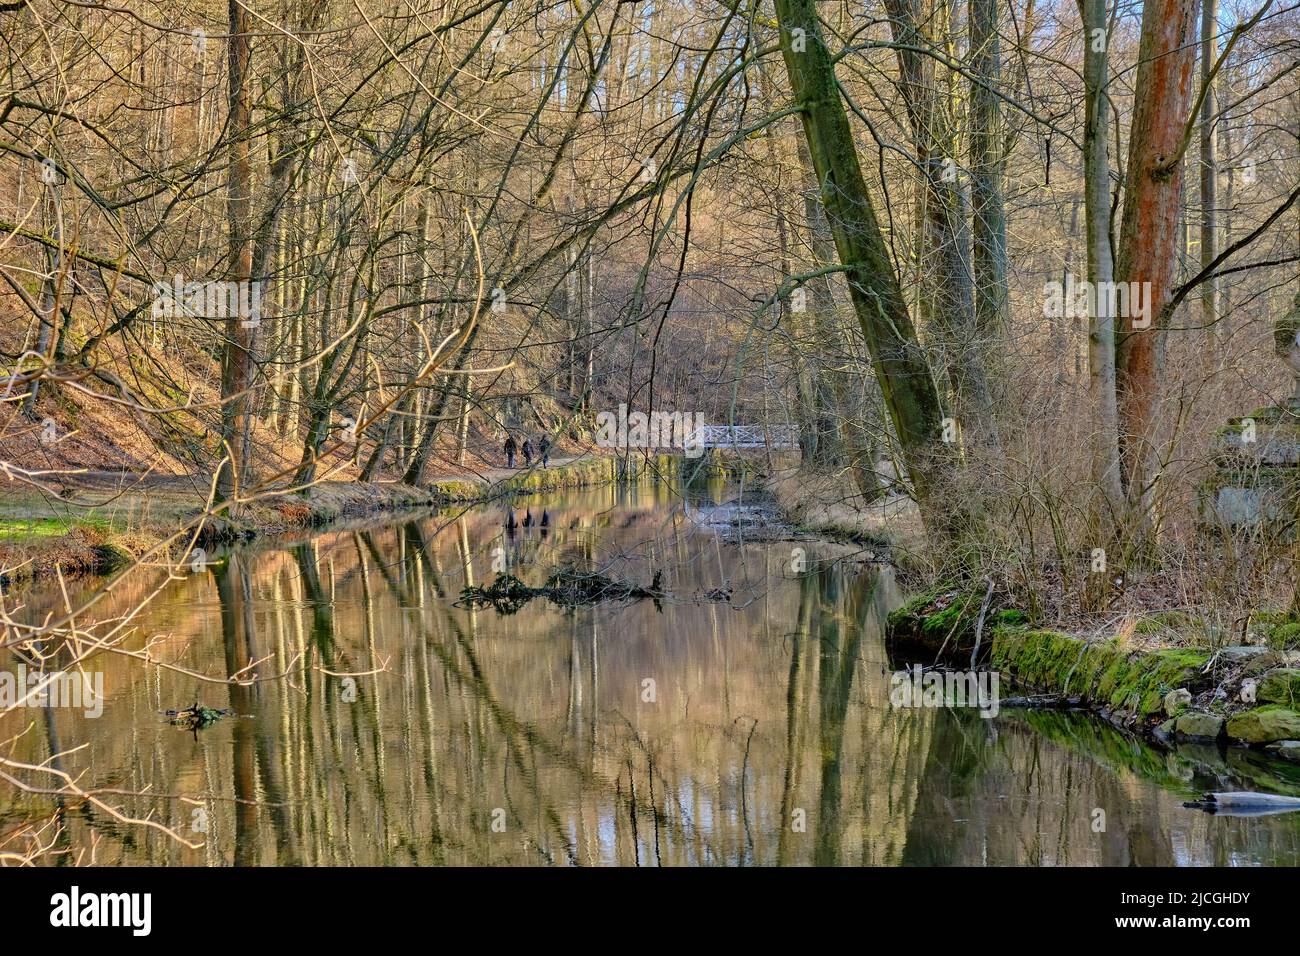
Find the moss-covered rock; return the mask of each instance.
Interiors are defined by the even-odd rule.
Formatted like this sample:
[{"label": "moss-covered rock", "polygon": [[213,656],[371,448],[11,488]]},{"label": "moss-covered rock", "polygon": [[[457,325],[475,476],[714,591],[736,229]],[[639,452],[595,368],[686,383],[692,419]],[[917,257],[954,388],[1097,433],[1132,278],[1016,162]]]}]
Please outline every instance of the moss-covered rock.
[{"label": "moss-covered rock", "polygon": [[1144,718],[1157,714],[1162,708],[1164,696],[1172,690],[1196,684],[1207,658],[1203,652],[1185,650],[1127,651],[1119,647],[1114,640],[1089,642],[1058,632],[1011,628],[999,628],[994,630],[992,664],[1012,679],[1029,685],[1041,691],[1068,697],[1079,697],[1090,703]]},{"label": "moss-covered rock", "polygon": [[1286,707],[1270,704],[1236,714],[1227,721],[1227,734],[1234,739],[1253,744],[1264,744],[1282,740],[1300,738],[1300,714]]},{"label": "moss-covered rock", "polygon": [[1225,724],[1224,718],[1212,714],[1196,711],[1188,711],[1183,713],[1173,722],[1176,735],[1182,738],[1194,740],[1211,740],[1216,739],[1222,734]]},{"label": "moss-covered rock", "polygon": [[998,611],[990,618],[988,623],[994,629],[1002,627],[1023,627],[1029,623],[1028,615],[1020,609],[1011,608]]},{"label": "moss-covered rock", "polygon": [[1283,664],[1285,659],[1280,653],[1272,651],[1267,651],[1246,659],[1246,663],[1243,669],[1243,676],[1250,677],[1257,677]]},{"label": "moss-covered rock", "polygon": [[[991,646],[991,664],[1007,678],[1045,693],[1080,699],[1099,708],[1141,718],[1153,718],[1164,709],[1166,695],[1181,690],[1169,716],[1177,716],[1191,700],[1191,689],[1206,683],[1202,671],[1209,657],[1205,652],[1191,649],[1127,650],[1115,640],[1088,641],[1063,633],[1026,627],[1027,616],[1021,610],[1009,609],[987,615],[983,640]],[[913,598],[888,616],[887,631],[891,638],[937,650],[946,643],[949,651],[969,651],[973,646],[974,633],[984,593],[948,585]]]},{"label": "moss-covered rock", "polygon": [[1257,699],[1263,702],[1280,704],[1292,707],[1300,703],[1300,669],[1290,668],[1280,668],[1266,673],[1259,682],[1256,694]]},{"label": "moss-covered rock", "polygon": [[1172,717],[1176,717],[1190,706],[1192,698],[1190,692],[1185,688],[1176,688],[1165,695],[1163,702],[1164,713]]},{"label": "moss-covered rock", "polygon": [[447,480],[433,483],[430,488],[443,502],[452,503],[473,501],[483,496],[485,488],[480,483],[464,480]]}]

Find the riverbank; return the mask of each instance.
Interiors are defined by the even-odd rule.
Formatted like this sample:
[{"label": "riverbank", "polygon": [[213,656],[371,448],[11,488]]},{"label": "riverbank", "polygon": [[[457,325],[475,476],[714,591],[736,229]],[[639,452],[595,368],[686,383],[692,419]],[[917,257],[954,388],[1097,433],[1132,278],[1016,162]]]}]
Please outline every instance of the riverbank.
[{"label": "riverbank", "polygon": [[1037,706],[1081,708],[1095,712],[1115,725],[1168,745],[1206,743],[1253,748],[1290,761],[1300,761],[1300,627],[1265,615],[1248,623],[1239,643],[1225,643],[1189,616],[1157,615],[1125,621],[1110,635],[1093,639],[1034,627],[1023,610],[996,606],[983,588],[938,587],[911,600],[888,615],[886,637],[898,654],[968,666],[973,657],[998,672],[1003,679],[1042,697]]},{"label": "riverbank", "polygon": [[924,532],[917,509],[909,498],[885,497],[865,508],[856,507],[861,498],[850,486],[853,478],[846,474],[838,477],[806,473],[794,467],[775,470],[762,481],[762,488],[773,499],[786,522],[798,530],[838,542],[871,547],[902,571],[916,571],[924,561]]},{"label": "riverbank", "polygon": [[10,482],[0,503],[0,585],[61,573],[67,576],[110,573],[185,528],[198,528],[196,544],[207,545],[325,525],[336,520],[413,510],[475,504],[510,496],[600,485],[642,477],[673,476],[676,462],[670,455],[620,460],[611,456],[584,454],[556,459],[549,467],[479,469],[435,476],[423,489],[395,482],[322,481],[303,491],[266,492],[245,506],[237,517],[203,517],[209,487],[197,477],[98,472],[60,475],[57,490]]},{"label": "riverbank", "polygon": [[612,455],[589,453],[555,460],[548,468],[537,465],[523,469],[490,469],[453,476],[436,477],[428,484],[438,505],[475,504],[512,494],[535,494],[566,489],[597,486],[641,479],[672,480],[676,475],[678,458],[671,455],[629,456],[622,458]]}]

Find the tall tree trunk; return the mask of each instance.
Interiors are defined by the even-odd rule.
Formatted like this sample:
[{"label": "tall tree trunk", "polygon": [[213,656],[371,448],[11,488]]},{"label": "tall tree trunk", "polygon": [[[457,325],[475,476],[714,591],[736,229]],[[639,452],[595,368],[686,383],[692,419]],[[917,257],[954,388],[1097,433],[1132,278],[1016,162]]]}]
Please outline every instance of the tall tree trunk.
[{"label": "tall tree trunk", "polygon": [[[457,375],[452,374],[439,388],[436,396],[427,411],[426,422],[409,465],[403,476],[403,482],[417,487],[423,484],[436,445],[436,441],[449,400],[458,393]],[[452,366],[454,372],[459,373],[467,367],[479,326],[475,325],[458,351]]]},{"label": "tall tree trunk", "polygon": [[[1200,113],[1200,199],[1201,203],[1200,264],[1202,269],[1207,269],[1217,255],[1217,184],[1218,164],[1216,150],[1217,139],[1215,117],[1217,98],[1211,74],[1218,54],[1218,0],[1202,0],[1201,51],[1201,81],[1206,90]],[[1219,298],[1220,283],[1217,277],[1210,277],[1203,285],[1201,299],[1202,322],[1205,328],[1205,341],[1211,345],[1207,352],[1211,357],[1217,352],[1220,339],[1218,326],[1220,305]]]},{"label": "tall tree trunk", "polygon": [[[1224,248],[1232,244],[1234,235],[1235,179],[1235,160],[1233,155],[1232,116],[1226,112],[1221,119],[1222,127],[1221,154],[1225,161],[1225,189],[1222,220],[1219,238]],[[1232,305],[1230,286],[1224,283],[1220,289],[1219,304],[1220,312],[1217,334],[1218,347],[1216,351],[1219,369],[1223,367],[1231,347],[1232,337],[1231,319]],[[1231,84],[1226,82],[1224,87],[1228,92],[1224,99],[1231,99]]]},{"label": "tall tree trunk", "polygon": [[964,442],[969,447],[996,454],[1001,448],[985,366],[988,356],[986,332],[976,326],[971,254],[971,231],[967,214],[968,200],[961,183],[954,152],[955,130],[938,87],[935,66],[920,50],[934,45],[921,25],[919,0],[885,0],[901,76],[900,87],[908,114],[914,149],[924,182],[921,200],[924,206],[922,257],[925,261],[922,275],[930,289],[921,296],[926,333],[936,341],[945,376],[948,380]]},{"label": "tall tree trunk", "polygon": [[398,400],[393,410],[386,416],[380,437],[362,470],[360,480],[367,482],[374,482],[378,477],[395,432],[399,430],[413,404],[414,390],[410,390]]},{"label": "tall tree trunk", "polygon": [[[36,351],[48,360],[55,350],[65,268],[62,206],[55,183],[46,186],[46,206],[52,222],[56,249],[45,254],[49,272],[42,284],[39,323]],[[22,406],[24,414],[31,416],[35,415],[41,384],[39,376],[31,382],[28,395]]]},{"label": "tall tree trunk", "polygon": [[[829,373],[822,370],[822,375],[830,379],[830,388],[841,423],[840,439],[856,486],[865,503],[879,498],[882,491],[875,469],[875,450],[865,417],[869,407],[855,401],[847,376],[837,368]],[[831,230],[820,197],[817,177],[806,140],[800,139],[798,146],[799,164],[803,174],[804,211],[815,268],[822,268],[835,264],[835,248]],[[841,345],[843,337],[837,314],[832,276],[824,275],[812,280],[814,313],[819,323],[819,340],[834,345]],[[844,355],[850,350],[842,348]]]},{"label": "tall tree trunk", "polygon": [[[1084,144],[1085,212],[1088,279],[1093,288],[1108,288],[1115,275],[1110,230],[1111,196],[1111,174],[1108,153],[1108,51],[1107,0],[1079,0],[1085,40],[1084,73],[1086,102]],[[1111,539],[1124,499],[1119,454],[1119,433],[1116,382],[1115,321],[1109,296],[1096,296],[1096,306],[1089,318],[1088,354],[1089,358],[1089,388],[1094,426],[1093,477],[1104,499],[1097,511],[1103,541]]]},{"label": "tall tree trunk", "polygon": [[952,532],[951,515],[942,499],[950,464],[941,444],[941,411],[937,391],[919,343],[860,168],[857,152],[813,0],[776,0],[783,56],[794,97],[802,107],[801,120],[839,260],[844,266],[852,300],[927,528],[943,537]]},{"label": "tall tree trunk", "polygon": [[460,412],[458,424],[458,435],[456,457],[456,463],[459,467],[464,465],[467,452],[469,424],[471,405],[472,375],[467,374],[462,376],[459,390],[460,402]]},{"label": "tall tree trunk", "polygon": [[583,366],[583,386],[580,407],[584,412],[590,410],[594,390],[595,324],[594,307],[595,291],[594,258],[590,250],[586,250],[583,257],[583,268],[581,280],[582,296],[582,316],[585,340],[585,354]]},{"label": "tall tree trunk", "polygon": [[1001,55],[998,29],[997,0],[970,0],[969,23],[972,70],[970,142],[971,187],[973,224],[974,322],[982,337],[991,337],[1005,329],[1008,305],[1006,231],[1000,144],[1002,140],[1000,102],[994,89],[1001,79]]},{"label": "tall tree trunk", "polygon": [[[816,321],[818,288],[810,281],[791,295],[807,297],[807,292],[811,292],[812,302],[806,302],[802,309],[795,311],[790,295],[782,297],[780,305],[784,321],[790,324],[790,357],[795,393],[793,416],[797,423],[801,461],[815,467],[824,466],[833,454],[833,441],[824,428],[823,411],[817,395],[819,371],[819,354],[809,354],[808,343],[820,341],[813,329]],[[765,158],[775,179],[774,221],[780,276],[789,277],[802,270],[802,262],[797,270],[790,246],[791,216],[786,207],[783,184],[780,173],[782,165],[776,142],[775,128],[770,125],[764,130]],[[760,75],[760,88],[766,108],[770,108],[773,98],[765,73]]]},{"label": "tall tree trunk", "polygon": [[[249,290],[253,278],[254,248],[251,224],[251,174],[249,138],[251,111],[248,77],[251,57],[248,13],[239,0],[229,0],[228,79],[228,133],[230,140],[228,155],[227,206],[229,229],[229,277]],[[225,502],[236,496],[246,474],[245,451],[249,426],[249,397],[246,393],[252,381],[252,355],[254,330],[236,308],[226,320],[226,333],[222,359],[222,453],[228,457],[217,477],[217,496]]]},{"label": "tall tree trunk", "polygon": [[1197,0],[1148,0],[1144,7],[1134,113],[1130,134],[1124,212],[1116,266],[1118,281],[1143,284],[1150,323],[1131,313],[1121,318],[1121,334],[1118,344],[1117,383],[1120,423],[1120,449],[1127,495],[1147,525],[1152,520],[1157,464],[1157,411],[1168,317],[1162,314],[1169,299],[1178,260],[1180,197],[1183,174],[1183,135],[1192,99],[1192,78],[1196,52]]}]

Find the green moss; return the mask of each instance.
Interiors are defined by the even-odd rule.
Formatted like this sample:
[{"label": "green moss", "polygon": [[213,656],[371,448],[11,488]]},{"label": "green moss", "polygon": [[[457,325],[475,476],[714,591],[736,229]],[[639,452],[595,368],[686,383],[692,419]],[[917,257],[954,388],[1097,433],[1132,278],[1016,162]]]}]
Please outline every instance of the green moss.
[{"label": "green moss", "polygon": [[992,627],[1016,627],[1027,626],[1029,619],[1027,613],[1019,609],[1007,609],[996,612],[989,620]]},{"label": "green moss", "polygon": [[923,636],[930,641],[943,641],[950,638],[959,643],[967,630],[974,627],[979,605],[977,597],[969,593],[956,596],[947,606],[926,617],[922,626]]},{"label": "green moss", "polygon": [[[945,584],[912,598],[887,616],[887,632],[891,638],[921,644],[936,651],[946,643],[949,651],[968,651],[973,648],[975,631],[985,592],[981,589],[968,591],[957,585]],[[992,643],[992,635],[996,630],[1022,628],[1028,624],[1029,617],[1023,610],[1011,608],[994,611],[986,615],[983,642]]]},{"label": "green moss", "polygon": [[971,647],[982,596],[951,585],[942,585],[910,600],[887,616],[887,630],[891,638],[920,643],[937,650],[947,641],[949,651]]},{"label": "green moss", "polygon": [[[1141,694],[1140,713],[1144,716],[1161,709],[1165,695],[1171,690],[1196,683],[1201,676],[1200,672],[1207,662],[1208,655],[1199,651],[1180,649],[1159,650],[1153,654],[1137,654],[1131,660],[1135,670],[1140,673],[1133,678],[1134,689]],[[1149,666],[1154,658],[1154,667]]]},{"label": "green moss", "polygon": [[[1012,680],[1046,693],[1082,698],[1085,702],[1145,718],[1161,713],[1165,695],[1176,688],[1193,686],[1202,679],[1200,672],[1209,657],[1205,652],[1188,648],[1153,651],[1126,651],[1113,640],[1087,642],[1059,632],[1029,628],[1027,615],[1016,608],[992,613],[985,624],[992,645],[991,664]],[[951,651],[971,648],[983,594],[948,585],[913,598],[887,617],[890,637],[917,642],[937,650],[946,640]],[[1184,612],[1167,612],[1152,617],[1149,628],[1185,627],[1191,620]]]},{"label": "green moss", "polygon": [[431,488],[441,499],[449,503],[454,502],[472,501],[482,496],[484,489],[482,485],[470,481],[449,480],[434,483]]},{"label": "green moss", "polygon": [[1300,713],[1275,703],[1239,713],[1230,718],[1227,725],[1227,732],[1230,737],[1247,743],[1260,744],[1286,739],[1300,739]]},{"label": "green moss", "polygon": [[1180,714],[1174,723],[1176,732],[1184,739],[1211,740],[1217,739],[1222,733],[1225,722],[1222,717],[1209,713],[1188,710]]},{"label": "green moss", "polygon": [[1300,622],[1292,620],[1273,626],[1268,633],[1268,641],[1271,646],[1279,650],[1285,650],[1300,647]]},{"label": "green moss", "polygon": [[1300,704],[1300,669],[1290,668],[1280,668],[1267,673],[1260,682],[1257,691],[1257,698],[1261,701],[1294,707]]},{"label": "green moss", "polygon": [[1066,634],[1017,628],[995,628],[992,655],[993,665],[1012,679],[1044,692],[1070,697],[1076,696],[1096,705],[1109,707],[1143,717],[1161,712],[1164,696],[1168,691],[1195,683],[1207,659],[1207,654],[1189,650],[1166,650],[1151,652],[1125,652],[1112,641],[1086,642]]},{"label": "green moss", "polygon": [[1286,623],[1291,620],[1285,611],[1275,610],[1257,610],[1250,613],[1249,623],[1253,625],[1277,625]]}]

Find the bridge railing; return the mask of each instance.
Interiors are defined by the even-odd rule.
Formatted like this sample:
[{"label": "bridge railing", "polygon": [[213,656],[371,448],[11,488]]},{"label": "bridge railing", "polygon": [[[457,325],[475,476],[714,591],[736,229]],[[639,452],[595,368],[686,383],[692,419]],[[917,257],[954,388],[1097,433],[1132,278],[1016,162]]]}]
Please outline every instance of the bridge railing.
[{"label": "bridge railing", "polygon": [[797,429],[791,426],[733,425],[701,425],[696,428],[689,438],[689,442],[696,447],[713,448],[750,449],[756,448],[795,449],[799,447]]}]

